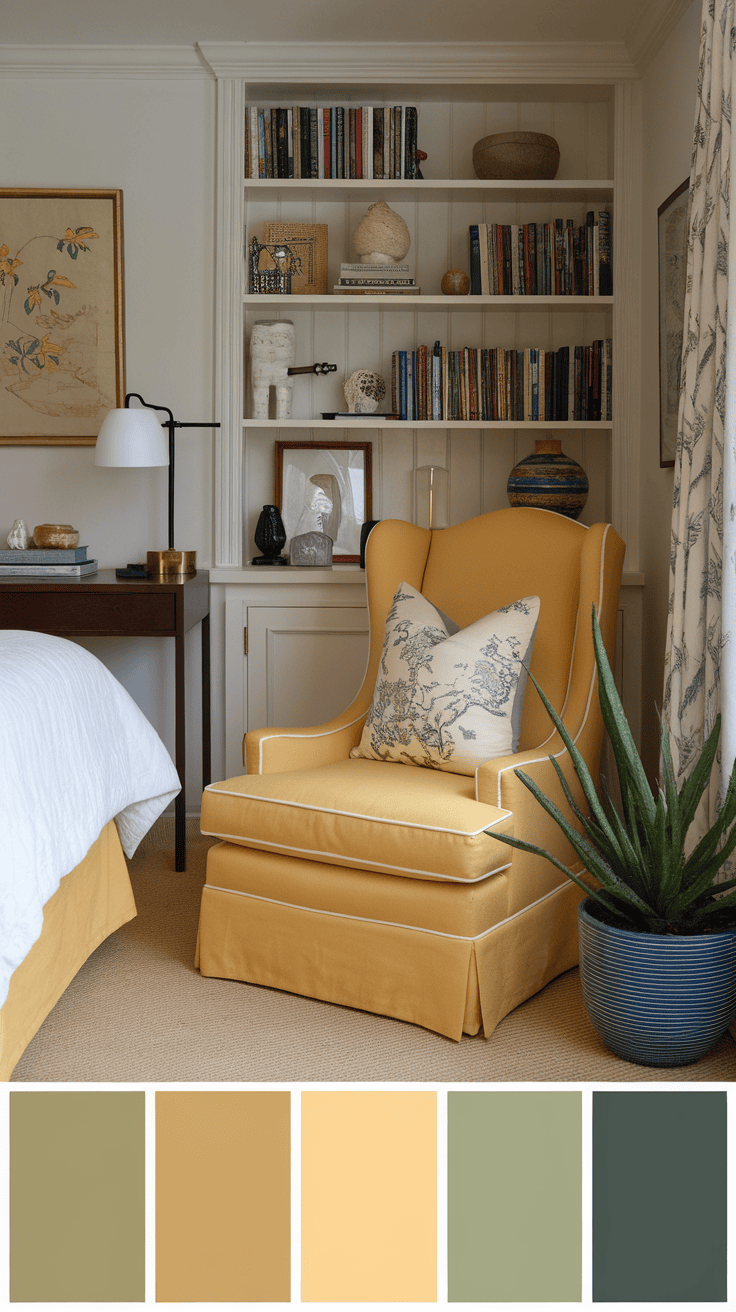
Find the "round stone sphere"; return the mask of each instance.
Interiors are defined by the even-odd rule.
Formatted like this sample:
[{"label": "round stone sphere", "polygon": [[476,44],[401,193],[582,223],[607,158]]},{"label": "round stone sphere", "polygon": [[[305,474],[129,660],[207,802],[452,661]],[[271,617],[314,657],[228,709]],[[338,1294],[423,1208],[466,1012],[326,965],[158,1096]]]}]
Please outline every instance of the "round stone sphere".
[{"label": "round stone sphere", "polygon": [[452,268],[444,273],[441,282],[441,290],[444,295],[468,295],[470,290],[470,278],[464,270]]}]

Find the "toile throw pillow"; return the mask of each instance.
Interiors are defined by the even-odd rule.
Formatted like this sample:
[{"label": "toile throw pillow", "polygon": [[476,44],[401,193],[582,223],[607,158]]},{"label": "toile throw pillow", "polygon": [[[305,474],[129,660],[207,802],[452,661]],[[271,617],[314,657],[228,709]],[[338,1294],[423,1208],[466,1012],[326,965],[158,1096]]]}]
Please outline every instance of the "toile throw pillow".
[{"label": "toile throw pillow", "polygon": [[517,751],[528,667],[537,626],[540,602],[536,596],[519,599],[460,630],[415,589],[403,582],[396,592],[387,617],[383,649],[373,699],[358,746],[350,756],[397,762],[471,775],[483,761]]}]

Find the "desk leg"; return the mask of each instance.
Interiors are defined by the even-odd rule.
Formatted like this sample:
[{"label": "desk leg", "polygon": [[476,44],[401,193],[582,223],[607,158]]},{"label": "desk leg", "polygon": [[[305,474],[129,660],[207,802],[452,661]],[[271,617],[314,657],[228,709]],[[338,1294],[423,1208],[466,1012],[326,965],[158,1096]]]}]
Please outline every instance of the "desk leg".
[{"label": "desk leg", "polygon": [[202,670],[202,750],[203,772],[203,788],[207,787],[211,781],[211,692],[210,669],[210,617],[208,613],[201,622]]},{"label": "desk leg", "polygon": [[185,835],[186,813],[186,745],[185,722],[185,632],[177,632],[175,639],[175,764],[181,787],[180,791],[175,800],[175,868],[177,872],[186,870],[186,842]]}]

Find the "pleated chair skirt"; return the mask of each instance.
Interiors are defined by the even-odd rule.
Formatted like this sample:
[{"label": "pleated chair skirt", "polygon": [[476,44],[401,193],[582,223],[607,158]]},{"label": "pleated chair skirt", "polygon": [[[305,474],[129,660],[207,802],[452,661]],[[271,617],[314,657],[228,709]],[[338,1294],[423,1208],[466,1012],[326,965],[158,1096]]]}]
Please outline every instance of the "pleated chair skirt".
[{"label": "pleated chair skirt", "polygon": [[569,880],[509,917],[507,877],[503,872],[473,886],[396,877],[277,855],[222,842],[209,850],[195,962],[202,975],[244,981],[408,1021],[459,1041],[462,1034],[491,1036],[500,1019],[578,961],[577,906],[583,894]]}]

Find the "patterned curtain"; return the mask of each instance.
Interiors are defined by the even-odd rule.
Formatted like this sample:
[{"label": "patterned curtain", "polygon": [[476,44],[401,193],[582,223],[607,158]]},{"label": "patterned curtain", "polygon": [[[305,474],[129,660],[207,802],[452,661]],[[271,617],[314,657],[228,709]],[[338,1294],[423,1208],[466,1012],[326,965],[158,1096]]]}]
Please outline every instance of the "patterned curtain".
[{"label": "patterned curtain", "polygon": [[[726,339],[729,282],[731,98],[734,39],[734,0],[704,0],[698,79],[697,107],[691,167],[685,319],[671,539],[669,617],[666,652],[663,714],[669,730],[676,775],[680,783],[689,772],[720,709],[729,722],[723,726],[722,751],[690,834],[690,849],[714,821],[722,793],[722,775],[729,777],[736,723],[725,689],[736,699],[736,627],[734,562],[726,573],[725,594],[722,598],[722,561],[734,555],[736,489],[733,436],[736,406],[726,398],[736,385],[736,373]],[[726,537],[724,543],[724,504],[728,507]]]}]

